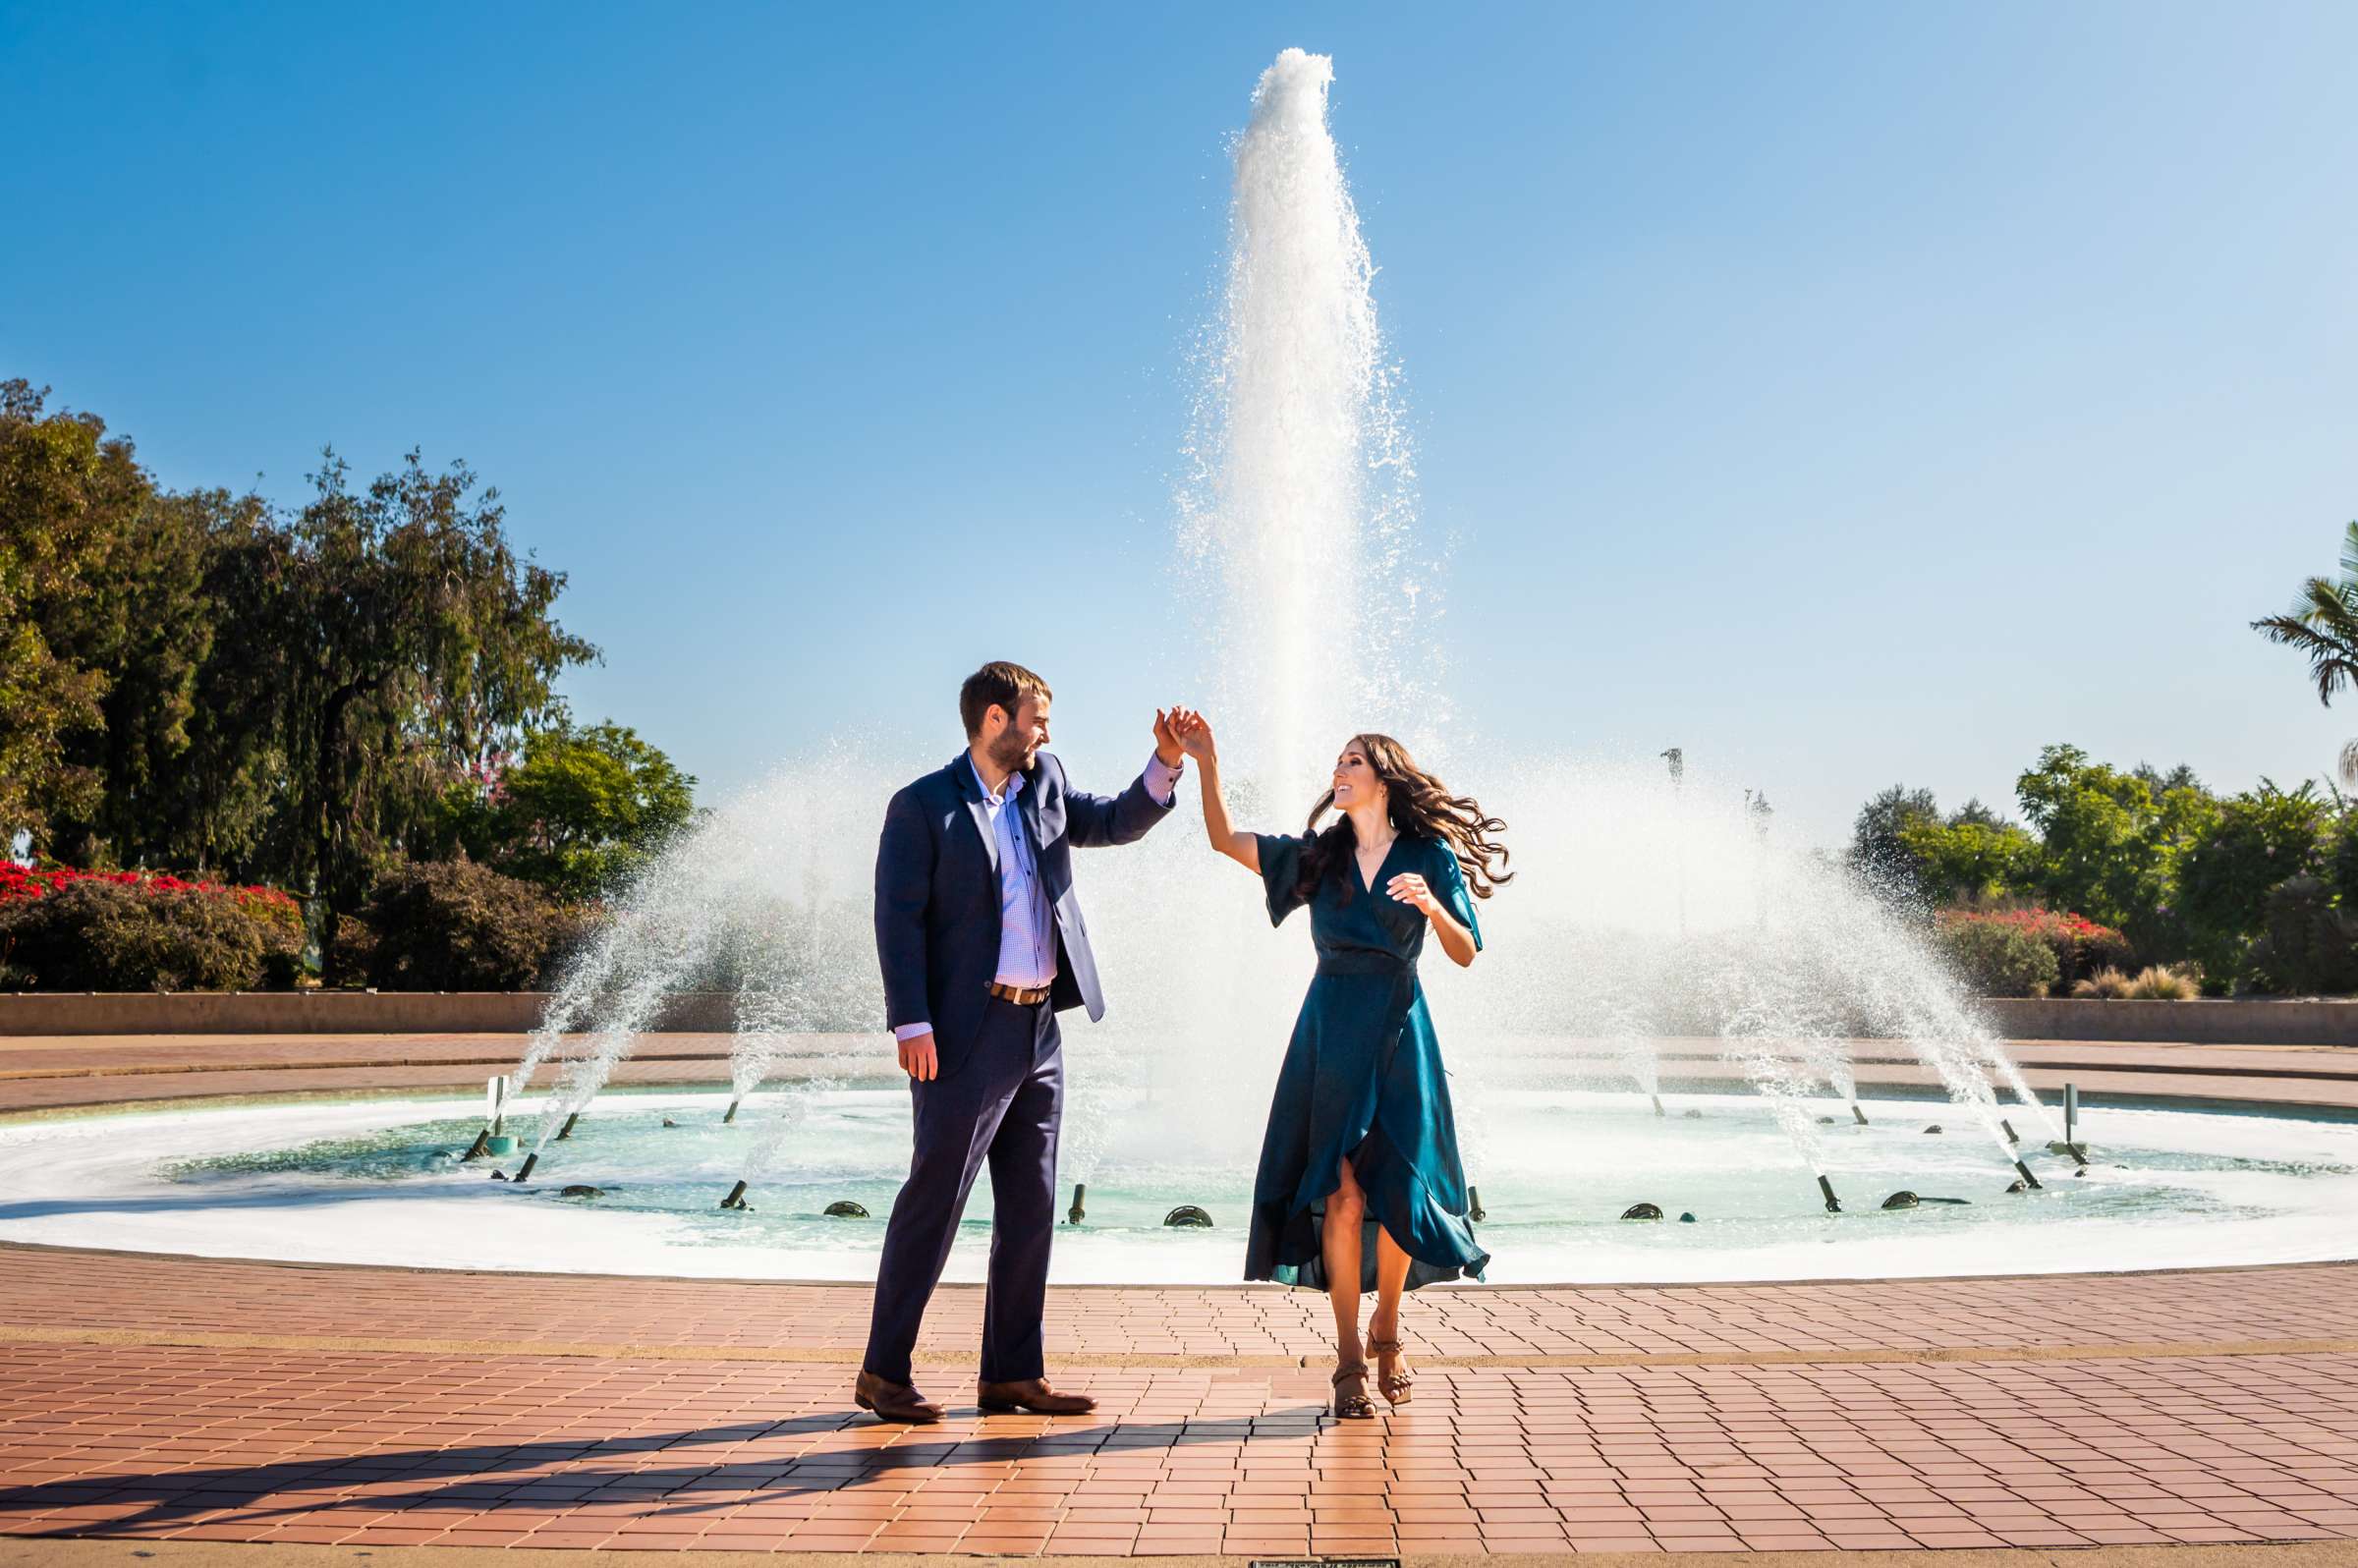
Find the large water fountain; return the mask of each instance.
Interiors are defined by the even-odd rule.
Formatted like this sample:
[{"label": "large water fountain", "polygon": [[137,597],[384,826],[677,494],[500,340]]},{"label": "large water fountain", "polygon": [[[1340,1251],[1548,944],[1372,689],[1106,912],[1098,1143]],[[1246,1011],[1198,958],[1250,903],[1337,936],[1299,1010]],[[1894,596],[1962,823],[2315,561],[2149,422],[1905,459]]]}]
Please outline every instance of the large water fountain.
[{"label": "large water fountain", "polygon": [[[1825,1174],[1811,1093],[1855,1099],[1844,1038],[1864,1033],[1903,1039],[1954,1097],[1958,1131],[1986,1138],[1998,1172],[2014,1163],[1994,1090],[2013,1093],[2043,1143],[2060,1132],[1923,947],[1845,878],[1769,840],[1716,780],[1592,758],[1506,756],[1453,741],[1437,681],[1436,612],[1413,530],[1413,470],[1372,291],[1373,267],[1328,127],[1329,61],[1290,49],[1263,76],[1238,142],[1222,310],[1205,342],[1176,552],[1201,611],[1200,700],[1217,715],[1249,813],[1272,829],[1295,828],[1342,739],[1365,727],[1397,733],[1512,822],[1517,882],[1487,911],[1494,957],[1467,977],[1429,976],[1457,1072],[1475,1080],[1546,1084],[1587,1075],[1562,1059],[1566,1040],[1606,1037],[1634,1088],[1657,1092],[1653,1039],[1711,1034],[1774,1117],[1809,1176]],[[809,1060],[796,1043],[818,1032],[876,1030],[882,1011],[868,938],[867,878],[883,800],[927,759],[845,756],[784,773],[721,811],[639,883],[612,929],[567,980],[515,1075],[526,1090],[555,1061],[535,1147],[588,1106],[669,994],[721,971],[738,994],[738,1095],[787,1068],[798,1088],[769,1095],[763,1116],[789,1119],[854,1064]],[[1116,1007],[1104,1030],[1074,1032],[1073,1175],[1086,1180],[1106,1150],[1151,1148],[1178,1128],[1191,1147],[1215,1127],[1229,1156],[1249,1156],[1254,1117],[1231,1114],[1244,1088],[1265,1089],[1309,962],[1301,933],[1257,929],[1255,893],[1205,854],[1191,824],[1193,800],[1143,851],[1088,858],[1085,885]],[[1125,756],[1097,774],[1108,789],[1136,763]]]},{"label": "large water fountain", "polygon": [[[1363,728],[1393,732],[1509,822],[1516,880],[1484,910],[1488,952],[1471,971],[1426,966],[1497,1278],[1708,1278],[2062,1268],[2339,1254],[2322,1215],[2350,1202],[2358,1130],[2163,1111],[2110,1111],[2092,1168],[2049,1149],[2064,1133],[1921,939],[1838,869],[1779,838],[1727,779],[1656,758],[1505,753],[1455,733],[1442,681],[1436,567],[1420,556],[1414,476],[1361,230],[1328,129],[1329,61],[1290,49],[1261,79],[1239,139],[1221,309],[1197,350],[1201,383],[1172,557],[1196,612],[1197,665],[1183,693],[1217,718],[1240,817],[1269,830],[1296,831],[1341,740]],[[453,1158],[477,1131],[463,1105],[357,1106],[302,1119],[321,1141],[283,1153],[219,1155],[285,1139],[285,1112],[242,1112],[235,1145],[164,1138],[181,1183],[328,1183],[371,1222],[315,1224],[294,1256],[852,1277],[871,1272],[880,1224],[824,1217],[842,1200],[882,1218],[907,1158],[907,1097],[893,1070],[870,936],[870,875],[882,808],[892,789],[957,749],[949,728],[921,755],[848,744],[789,763],[713,812],[642,876],[563,982],[511,1078],[526,1187]],[[1071,1022],[1063,1180],[1088,1185],[1087,1216],[1059,1242],[1059,1278],[1231,1280],[1241,1266],[1241,1214],[1270,1086],[1311,963],[1306,931],[1268,929],[1256,885],[1205,850],[1189,784],[1176,816],[1138,847],[1085,857],[1080,875],[1112,1012],[1101,1027]],[[717,988],[733,997],[734,1045],[726,1093],[616,1092],[608,1081],[679,991]],[[1065,708],[1068,766],[1084,788],[1117,790],[1145,756],[1144,718]],[[1878,1201],[1897,1188],[1971,1201],[1883,1214]],[[1210,1211],[1211,1231],[1170,1232],[1159,1218],[1182,1202]],[[270,1240],[230,1230],[218,1250],[288,1253],[283,1223]],[[1671,1216],[1653,1228],[1617,1217],[1640,1200]],[[1884,1086],[1863,1101],[1858,1053]]]}]

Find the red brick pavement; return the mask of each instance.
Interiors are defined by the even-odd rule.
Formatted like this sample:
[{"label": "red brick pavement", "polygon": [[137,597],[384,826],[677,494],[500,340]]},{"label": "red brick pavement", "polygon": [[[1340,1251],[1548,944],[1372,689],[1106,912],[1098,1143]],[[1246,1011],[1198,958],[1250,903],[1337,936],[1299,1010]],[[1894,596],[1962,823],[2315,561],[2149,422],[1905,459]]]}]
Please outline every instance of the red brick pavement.
[{"label": "red brick pavement", "polygon": [[2031,1545],[2358,1539],[2358,1355],[1862,1366],[1427,1371],[1411,1407],[1370,1425],[1323,1420],[1319,1373],[1220,1369],[1091,1370],[1064,1378],[1101,1399],[1097,1416],[1068,1423],[958,1413],[938,1428],[885,1428],[846,1409],[840,1370],[547,1358],[61,1346],[0,1346],[0,1531],[243,1540],[811,1547],[1026,1552],[1255,1552]]},{"label": "red brick pavement", "polygon": [[[1059,1289],[1050,1298],[1054,1375],[1101,1400],[1096,1416],[1072,1422],[977,1415],[970,1399],[980,1290],[945,1289],[923,1346],[925,1381],[954,1405],[938,1428],[886,1428],[848,1408],[847,1373],[865,1325],[866,1292],[852,1287],[398,1271],[0,1248],[0,1535],[454,1545],[761,1547],[1065,1554],[1461,1552],[2358,1540],[2358,1264],[2126,1276],[1656,1288],[1449,1289],[1419,1293],[1405,1328],[1423,1363],[1415,1403],[1367,1425],[1322,1417],[1323,1298],[1269,1289]],[[276,1087],[451,1069],[308,1065],[299,1054],[215,1075],[172,1070],[113,1077],[104,1092],[254,1074]]]}]

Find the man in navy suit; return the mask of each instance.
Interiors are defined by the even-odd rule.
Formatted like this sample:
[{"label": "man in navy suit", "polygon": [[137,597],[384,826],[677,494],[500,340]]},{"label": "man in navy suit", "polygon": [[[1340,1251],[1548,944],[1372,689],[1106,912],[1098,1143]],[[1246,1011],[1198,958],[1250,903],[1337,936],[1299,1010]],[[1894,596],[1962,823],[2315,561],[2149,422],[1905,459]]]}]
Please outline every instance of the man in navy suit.
[{"label": "man in navy suit", "polygon": [[1095,1022],[1105,1008],[1073,882],[1070,850],[1138,841],[1170,812],[1183,756],[1172,722],[1179,710],[1155,712],[1153,754],[1141,777],[1116,798],[1072,791],[1047,745],[1051,695],[1040,677],[1013,663],[990,663],[964,682],[959,706],[970,745],[956,759],[897,792],[887,808],[876,866],[874,923],[888,1016],[912,1089],[915,1138],[911,1171],[890,1211],[879,1266],[870,1337],[855,1390],[856,1403],[889,1421],[935,1423],[944,1409],[914,1388],[911,1361],[926,1306],[942,1273],[972,1184],[987,1159],[995,1202],[978,1398],[982,1411],[1087,1414],[1094,1400],[1054,1390],[1044,1378],[1042,1315],[1053,1229],[1055,1160],[1064,1091],[1057,1012],[1081,1005]]}]

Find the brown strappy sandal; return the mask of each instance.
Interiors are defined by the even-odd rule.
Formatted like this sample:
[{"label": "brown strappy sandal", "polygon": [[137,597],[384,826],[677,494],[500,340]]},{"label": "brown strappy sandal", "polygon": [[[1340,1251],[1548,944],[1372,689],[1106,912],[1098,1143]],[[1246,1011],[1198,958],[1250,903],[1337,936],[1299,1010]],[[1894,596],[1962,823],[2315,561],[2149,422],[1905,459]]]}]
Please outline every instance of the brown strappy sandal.
[{"label": "brown strappy sandal", "polygon": [[[1334,1390],[1332,1413],[1338,1419],[1373,1419],[1376,1413],[1374,1404],[1365,1391],[1365,1381],[1368,1372],[1367,1364],[1363,1361],[1337,1368],[1330,1380]],[[1359,1384],[1356,1392],[1345,1392],[1343,1386],[1347,1380],[1354,1380]]]},{"label": "brown strappy sandal", "polygon": [[[1413,1395],[1414,1376],[1405,1372],[1396,1370],[1387,1373],[1379,1372],[1377,1380],[1379,1390],[1386,1401],[1394,1407],[1410,1402]],[[1367,1348],[1380,1359],[1389,1357],[1396,1360],[1403,1355],[1403,1343],[1397,1337],[1389,1339],[1370,1339]]]}]

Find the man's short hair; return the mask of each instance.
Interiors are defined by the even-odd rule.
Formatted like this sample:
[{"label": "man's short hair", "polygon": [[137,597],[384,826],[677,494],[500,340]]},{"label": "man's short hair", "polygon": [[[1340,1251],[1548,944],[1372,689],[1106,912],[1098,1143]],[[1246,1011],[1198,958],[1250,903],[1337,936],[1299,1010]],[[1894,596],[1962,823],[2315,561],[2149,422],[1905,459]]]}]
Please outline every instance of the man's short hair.
[{"label": "man's short hair", "polygon": [[1052,700],[1050,689],[1039,675],[1021,665],[1003,660],[986,664],[965,680],[960,691],[959,707],[966,734],[970,739],[980,735],[987,708],[997,703],[1012,719],[1026,695]]}]

